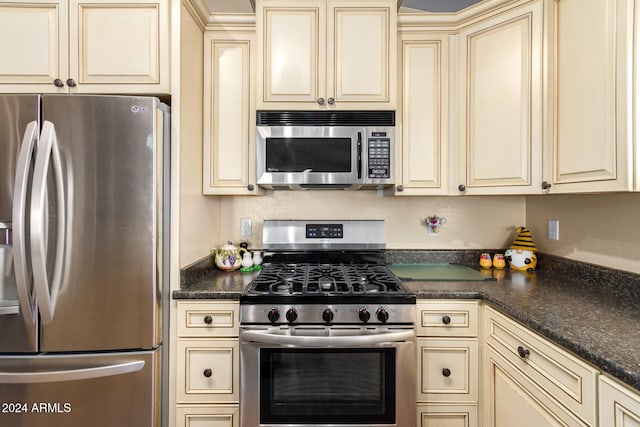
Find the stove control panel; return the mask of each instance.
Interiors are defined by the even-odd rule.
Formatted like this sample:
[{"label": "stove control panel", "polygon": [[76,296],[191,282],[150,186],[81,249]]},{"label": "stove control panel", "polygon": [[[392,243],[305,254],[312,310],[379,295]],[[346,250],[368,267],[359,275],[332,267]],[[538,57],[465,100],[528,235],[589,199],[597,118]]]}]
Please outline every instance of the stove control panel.
[{"label": "stove control panel", "polygon": [[335,223],[337,224],[306,224],[306,238],[314,239],[315,238],[322,239],[326,238],[337,239],[341,239],[344,237],[343,224]]},{"label": "stove control panel", "polygon": [[290,305],[284,304],[271,305],[263,304],[241,305],[240,324],[279,324],[288,325],[315,324],[331,325],[350,324],[362,325],[397,324],[415,324],[415,306],[411,304],[393,304],[383,305],[375,304],[367,305],[345,304],[332,304],[328,305],[318,304],[294,304]]}]

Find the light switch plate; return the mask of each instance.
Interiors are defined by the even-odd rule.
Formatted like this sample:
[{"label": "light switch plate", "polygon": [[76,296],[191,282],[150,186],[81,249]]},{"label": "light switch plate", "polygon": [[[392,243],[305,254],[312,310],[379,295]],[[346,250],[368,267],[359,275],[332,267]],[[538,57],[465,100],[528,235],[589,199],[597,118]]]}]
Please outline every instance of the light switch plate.
[{"label": "light switch plate", "polygon": [[243,218],[242,220],[241,218],[241,226],[240,235],[244,237],[253,235],[252,234],[252,220],[247,218]]},{"label": "light switch plate", "polygon": [[559,220],[551,219],[553,220],[548,220],[548,239],[551,240],[559,240]]}]

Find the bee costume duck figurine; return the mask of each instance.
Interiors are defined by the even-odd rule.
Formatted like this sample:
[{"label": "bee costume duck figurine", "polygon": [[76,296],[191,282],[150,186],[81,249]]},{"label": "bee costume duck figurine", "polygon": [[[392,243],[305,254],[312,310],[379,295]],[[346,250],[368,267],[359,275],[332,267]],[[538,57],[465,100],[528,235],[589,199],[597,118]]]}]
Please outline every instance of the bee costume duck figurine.
[{"label": "bee costume duck figurine", "polygon": [[535,253],[537,251],[530,232],[526,227],[519,227],[515,230],[517,234],[516,238],[509,248],[505,252],[505,258],[512,270],[527,271],[533,271],[537,264],[537,257]]}]

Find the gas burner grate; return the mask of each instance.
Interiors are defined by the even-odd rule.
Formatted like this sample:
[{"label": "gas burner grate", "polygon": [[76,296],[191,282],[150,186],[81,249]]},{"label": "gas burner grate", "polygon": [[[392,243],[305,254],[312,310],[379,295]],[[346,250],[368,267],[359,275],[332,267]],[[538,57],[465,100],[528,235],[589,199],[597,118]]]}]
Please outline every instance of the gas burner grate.
[{"label": "gas burner grate", "polygon": [[263,268],[253,282],[249,290],[251,294],[276,295],[321,295],[344,294],[365,294],[372,293],[391,294],[403,291],[400,281],[385,265],[375,264],[335,264],[313,263],[287,264],[271,264],[267,263]]}]

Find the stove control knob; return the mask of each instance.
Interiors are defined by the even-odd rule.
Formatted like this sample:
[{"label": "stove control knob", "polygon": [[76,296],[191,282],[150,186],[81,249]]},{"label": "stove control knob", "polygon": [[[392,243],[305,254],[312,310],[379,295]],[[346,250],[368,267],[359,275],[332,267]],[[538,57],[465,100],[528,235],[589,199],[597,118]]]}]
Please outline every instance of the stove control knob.
[{"label": "stove control knob", "polygon": [[365,308],[360,308],[358,312],[358,316],[360,320],[364,323],[367,323],[370,318],[370,312]]},{"label": "stove control knob", "polygon": [[388,311],[381,307],[377,310],[376,314],[376,318],[382,323],[386,323],[389,317],[389,315]]},{"label": "stove control knob", "polygon": [[277,308],[274,308],[270,309],[267,315],[268,318],[271,323],[274,323],[279,319],[280,315],[279,311]]},{"label": "stove control knob", "polygon": [[298,316],[297,311],[293,308],[289,308],[286,313],[285,316],[288,322],[290,323],[294,323]]},{"label": "stove control knob", "polygon": [[334,314],[332,310],[328,308],[323,311],[322,316],[323,320],[327,323],[329,323],[333,320],[334,316]]}]

